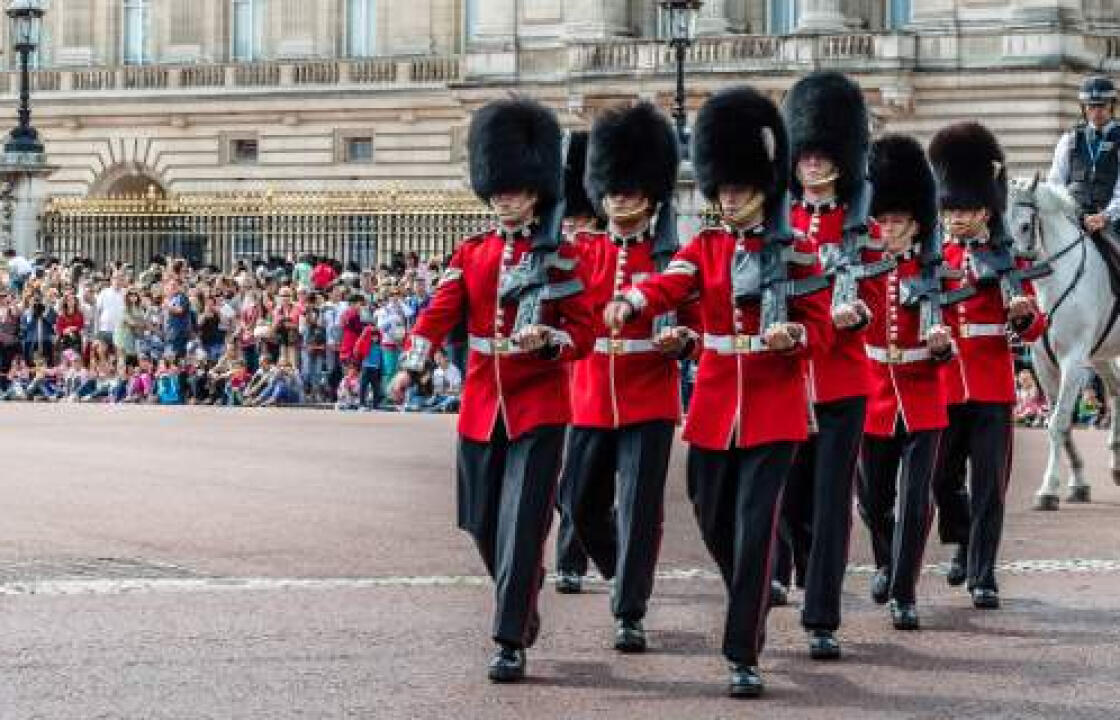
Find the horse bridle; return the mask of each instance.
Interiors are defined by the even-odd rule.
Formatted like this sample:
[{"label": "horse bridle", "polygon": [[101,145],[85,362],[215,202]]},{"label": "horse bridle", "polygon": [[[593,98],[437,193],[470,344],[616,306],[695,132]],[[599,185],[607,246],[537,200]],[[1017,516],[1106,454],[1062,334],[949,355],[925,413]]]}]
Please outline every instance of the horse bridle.
[{"label": "horse bridle", "polygon": [[[1079,232],[1078,236],[1055,254],[1045,258],[1044,262],[1052,264],[1076,247],[1080,246],[1082,251],[1073,279],[1060,295],[1049,313],[1051,320],[1082,278],[1087,264],[1087,252],[1086,241],[1089,237],[1077,219],[1071,218]],[[1031,211],[1031,233],[1032,241],[1036,240],[1039,248],[1045,245],[1037,202],[1017,201],[1013,206],[1026,208]],[[1109,334],[1120,313],[1120,300],[1114,300],[1110,318],[1105,330],[1095,342],[1089,355],[1095,354]],[[1057,360],[1050,342],[1049,323],[1042,337],[1043,346],[1050,358],[1051,362],[1057,365]]]}]

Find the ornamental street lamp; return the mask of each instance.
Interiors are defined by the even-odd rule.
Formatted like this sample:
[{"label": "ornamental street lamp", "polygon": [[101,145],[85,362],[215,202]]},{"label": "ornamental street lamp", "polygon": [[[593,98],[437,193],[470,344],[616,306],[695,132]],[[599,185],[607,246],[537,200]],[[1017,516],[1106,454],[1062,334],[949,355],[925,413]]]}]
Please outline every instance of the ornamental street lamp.
[{"label": "ornamental street lamp", "polygon": [[30,56],[41,43],[42,21],[45,11],[43,0],[11,0],[6,12],[11,22],[14,49],[20,54],[20,103],[18,112],[19,126],[12,132],[8,141],[4,147],[5,156],[9,158],[16,156],[33,156],[38,159],[44,152],[44,147],[40,140],[37,131],[30,125],[30,79],[29,72]]},{"label": "ornamental street lamp", "polygon": [[676,63],[676,95],[672,114],[675,121],[682,154],[687,157],[689,144],[685,103],[684,62],[687,48],[691,46],[695,38],[697,17],[703,0],[659,0],[661,35],[675,51]]}]

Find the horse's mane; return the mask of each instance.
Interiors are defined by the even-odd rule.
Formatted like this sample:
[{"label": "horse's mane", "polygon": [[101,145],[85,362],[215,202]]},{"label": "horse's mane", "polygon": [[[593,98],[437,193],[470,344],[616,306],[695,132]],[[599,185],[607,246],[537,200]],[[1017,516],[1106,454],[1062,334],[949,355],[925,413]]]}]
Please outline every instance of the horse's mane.
[{"label": "horse's mane", "polygon": [[1079,213],[1079,206],[1066,187],[1045,182],[1040,182],[1035,192],[1037,200],[1053,212],[1058,212],[1071,217],[1077,217]]}]

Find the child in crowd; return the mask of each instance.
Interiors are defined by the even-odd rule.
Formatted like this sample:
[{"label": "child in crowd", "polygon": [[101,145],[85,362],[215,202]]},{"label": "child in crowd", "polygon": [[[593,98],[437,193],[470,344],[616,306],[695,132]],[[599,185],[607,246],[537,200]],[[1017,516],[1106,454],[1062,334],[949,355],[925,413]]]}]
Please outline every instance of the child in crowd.
[{"label": "child in crowd", "polygon": [[17,354],[12,357],[10,370],[7,374],[8,388],[0,395],[0,399],[15,401],[27,400],[27,390],[31,381],[31,373],[22,355]]},{"label": "child in crowd", "polygon": [[348,365],[345,374],[338,387],[335,408],[339,410],[357,410],[361,408],[359,369],[354,365]]},{"label": "child in crowd", "polygon": [[156,392],[158,403],[162,405],[176,405],[182,403],[182,398],[179,375],[179,369],[174,359],[166,357],[160,360],[158,370],[156,374]]},{"label": "child in crowd", "polygon": [[1091,385],[1083,388],[1079,400],[1074,419],[1075,423],[1080,425],[1097,426],[1101,418],[1102,408],[1096,389]]},{"label": "child in crowd", "polygon": [[27,398],[32,401],[52,401],[57,399],[59,395],[56,373],[47,365],[45,357],[37,353],[34,357],[34,366],[31,379],[26,391]]},{"label": "child in crowd", "polygon": [[1014,418],[1017,423],[1033,427],[1044,423],[1048,415],[1048,410],[1043,394],[1038,386],[1033,373],[1030,369],[1024,368],[1018,374],[1017,402],[1014,411]]},{"label": "child in crowd", "polygon": [[225,378],[225,388],[224,393],[226,406],[241,406],[244,401],[244,392],[250,380],[249,368],[244,360],[236,360],[233,365],[233,369],[228,372]]}]

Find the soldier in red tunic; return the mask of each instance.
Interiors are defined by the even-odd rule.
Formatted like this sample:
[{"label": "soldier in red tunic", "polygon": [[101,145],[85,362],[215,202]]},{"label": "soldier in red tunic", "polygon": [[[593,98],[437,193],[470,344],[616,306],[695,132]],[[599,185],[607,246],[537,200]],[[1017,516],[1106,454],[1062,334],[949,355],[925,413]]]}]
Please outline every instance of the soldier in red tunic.
[{"label": "soldier in red tunic", "polygon": [[[586,193],[584,186],[588,135],[587,131],[578,130],[569,132],[564,164],[565,186],[565,214],[564,229],[566,239],[580,247],[579,238],[597,232],[601,224],[598,215]],[[571,483],[565,483],[562,474],[558,495],[559,522],[557,530],[556,553],[556,591],[563,594],[579,594],[582,590],[582,582],[588,566],[588,556],[578,536],[573,517]]]},{"label": "soldier in red tunic", "polygon": [[[473,537],[486,568],[495,581],[496,609],[492,635],[498,647],[489,665],[489,679],[498,682],[521,680],[525,672],[525,648],[533,644],[538,630],[537,596],[543,581],[542,558],[552,516],[566,426],[571,420],[568,363],[587,353],[592,341],[592,317],[583,295],[575,248],[559,241],[563,186],[561,131],[553,112],[528,99],[494,101],[475,112],[468,135],[470,175],[474,192],[494,209],[499,224],[492,230],[465,240],[453,255],[429,307],[421,315],[408,339],[402,370],[419,372],[450,330],[465,319],[470,352],[458,428],[458,525]],[[393,393],[400,396],[411,382],[409,372],[400,372],[393,382]]]},{"label": "soldier in red tunic", "polygon": [[869,380],[862,334],[872,316],[868,306],[877,306],[882,296],[883,273],[892,265],[868,236],[866,167],[870,133],[868,113],[859,86],[836,72],[817,72],[800,79],[790,90],[782,110],[790,129],[795,201],[791,219],[794,230],[812,243],[821,260],[824,272],[833,278],[833,315],[836,327],[834,344],[812,348],[811,373],[817,431],[799,453],[784,496],[783,527],[802,568],[805,591],[801,622],[807,633],[811,658],[836,659],[842,650],[835,634],[841,624],[841,592],[847,564],[855,470],[864,426]]},{"label": "soldier in red tunic", "polygon": [[643,621],[651,594],[662,532],[664,488],[675,428],[680,416],[679,358],[693,343],[688,328],[677,327],[674,316],[644,316],[614,332],[601,323],[602,309],[627,287],[664,269],[678,248],[672,200],[679,160],[676,136],[668,119],[648,101],[634,105],[607,110],[595,120],[589,138],[586,185],[593,204],[603,209],[609,225],[606,233],[582,233],[576,238],[588,278],[587,299],[599,317],[593,353],[573,365],[573,416],[561,485],[572,498],[572,509],[580,541],[605,578],[614,578],[611,607],[615,620],[615,648],[622,652],[642,652],[647,648]]},{"label": "soldier in red tunic", "polygon": [[957,359],[943,368],[950,424],[942,447],[948,464],[939,474],[938,481],[963,476],[951,464],[968,461],[971,517],[967,553],[967,585],[976,608],[998,608],[999,598],[995,570],[1002,529],[1012,453],[1012,409],[1015,402],[1014,366],[1008,336],[1013,331],[1026,343],[1039,339],[1047,324],[1022,273],[1029,263],[1013,257],[1004,219],[1007,201],[1006,165],[1003,151],[990,131],[979,123],[967,122],[944,127],[932,140],[929,153],[938,181],[942,219],[947,231],[943,250],[946,264],[963,273],[962,281],[976,286],[978,293],[947,314],[959,350]]},{"label": "soldier in red tunic", "polygon": [[827,285],[808,241],[794,240],[788,226],[789,147],[785,125],[772,101],[743,85],[718,92],[703,105],[696,119],[693,153],[699,188],[721,210],[723,226],[704,230],[679,251],[664,273],[638,283],[605,310],[606,326],[621,330],[627,321],[644,323],[697,297],[704,332],[698,378],[683,436],[689,444],[687,487],[705,543],[720,569],[729,596],[722,650],[731,665],[729,693],[737,697],[758,696],[764,688],[757,664],[763,640],[771,572],[771,556],[782,490],[797,448],[808,437],[809,401],[806,379],[808,348],[830,342],[831,328]]},{"label": "soldier in red tunic", "polygon": [[[882,603],[889,597],[893,623],[897,629],[918,629],[915,592],[932,514],[931,491],[941,433],[948,423],[940,367],[952,356],[951,331],[942,321],[941,310],[947,297],[943,291],[936,183],[921,145],[910,136],[888,135],[872,146],[870,173],[873,190],[871,209],[887,251],[898,263],[887,275],[885,297],[871,308],[872,321],[865,335],[866,352],[870,360],[868,412],[860,462],[859,508],[870,533],[877,570],[873,583],[874,599]],[[900,510],[895,516],[896,493]]]}]

